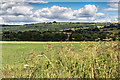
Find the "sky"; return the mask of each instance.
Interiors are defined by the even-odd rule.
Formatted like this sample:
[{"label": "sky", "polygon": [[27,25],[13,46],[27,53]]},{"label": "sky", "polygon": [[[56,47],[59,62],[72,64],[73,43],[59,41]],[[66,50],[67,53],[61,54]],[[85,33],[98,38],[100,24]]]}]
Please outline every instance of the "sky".
[{"label": "sky", "polygon": [[44,1],[38,0],[11,0],[7,0],[5,1],[1,1],[0,8],[0,24],[15,25],[33,24],[34,23],[50,22],[54,21],[63,22],[118,22],[118,1],[120,0],[96,0],[98,1],[91,0],[93,1],[87,0],[52,0],[51,1],[45,0]]}]

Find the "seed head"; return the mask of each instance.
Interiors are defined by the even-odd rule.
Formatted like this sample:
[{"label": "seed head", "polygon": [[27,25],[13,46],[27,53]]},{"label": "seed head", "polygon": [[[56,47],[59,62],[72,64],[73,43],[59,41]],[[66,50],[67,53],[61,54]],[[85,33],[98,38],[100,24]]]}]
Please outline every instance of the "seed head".
[{"label": "seed head", "polygon": [[44,52],[41,52],[41,55],[44,55]]}]

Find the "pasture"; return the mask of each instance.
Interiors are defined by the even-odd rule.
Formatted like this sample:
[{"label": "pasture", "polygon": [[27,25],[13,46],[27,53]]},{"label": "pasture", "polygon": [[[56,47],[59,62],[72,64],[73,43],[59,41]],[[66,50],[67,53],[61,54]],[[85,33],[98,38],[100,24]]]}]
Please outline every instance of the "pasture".
[{"label": "pasture", "polygon": [[7,78],[52,78],[118,78],[119,72],[118,67],[119,69],[119,56],[120,58],[119,52],[120,48],[118,47],[120,46],[119,42],[101,42],[103,41],[95,42],[7,42],[3,41],[2,44],[2,77]]}]

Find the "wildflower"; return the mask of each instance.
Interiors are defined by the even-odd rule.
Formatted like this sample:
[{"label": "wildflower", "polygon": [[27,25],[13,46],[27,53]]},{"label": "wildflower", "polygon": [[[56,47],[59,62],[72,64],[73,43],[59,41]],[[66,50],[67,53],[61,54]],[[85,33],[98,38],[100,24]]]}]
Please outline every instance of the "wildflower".
[{"label": "wildflower", "polygon": [[97,53],[100,53],[102,51],[97,51]]},{"label": "wildflower", "polygon": [[115,35],[113,34],[109,35],[112,37]]},{"label": "wildflower", "polygon": [[71,49],[71,51],[74,51],[74,49]]},{"label": "wildflower", "polygon": [[41,52],[41,55],[44,55],[44,52]]},{"label": "wildflower", "polygon": [[52,45],[49,43],[47,43],[47,45]]},{"label": "wildflower", "polygon": [[59,46],[58,49],[59,50],[60,50]]},{"label": "wildflower", "polygon": [[44,55],[38,55],[38,57],[42,57]]},{"label": "wildflower", "polygon": [[32,65],[31,68],[32,68],[36,67]]},{"label": "wildflower", "polygon": [[64,46],[60,47],[63,48],[63,47]]},{"label": "wildflower", "polygon": [[29,66],[28,64],[25,64],[24,67],[25,68]]},{"label": "wildflower", "polygon": [[69,47],[69,44],[67,44],[67,47]]},{"label": "wildflower", "polygon": [[94,45],[90,45],[87,47],[94,47]]},{"label": "wildflower", "polygon": [[70,46],[73,47],[72,43]]},{"label": "wildflower", "polygon": [[51,48],[49,45],[48,48]]},{"label": "wildflower", "polygon": [[57,60],[60,60],[60,57],[58,57]]},{"label": "wildflower", "polygon": [[67,46],[66,48],[65,46],[65,50],[68,50]]},{"label": "wildflower", "polygon": [[107,35],[109,35],[108,33]]},{"label": "wildflower", "polygon": [[34,51],[33,53],[32,51],[31,56],[34,57],[35,55]]}]

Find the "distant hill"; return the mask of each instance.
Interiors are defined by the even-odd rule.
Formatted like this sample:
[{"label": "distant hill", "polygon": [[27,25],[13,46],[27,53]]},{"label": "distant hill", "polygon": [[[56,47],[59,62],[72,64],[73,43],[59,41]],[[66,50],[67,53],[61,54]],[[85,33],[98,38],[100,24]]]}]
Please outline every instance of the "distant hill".
[{"label": "distant hill", "polygon": [[86,28],[90,27],[88,28],[94,28],[100,26],[105,27],[103,26],[117,25],[117,23],[85,23],[73,22],[75,23],[71,22],[60,22],[52,23],[54,22],[50,22],[48,23],[41,23],[33,24],[19,25],[2,25],[2,30],[3,32],[8,31],[12,32],[25,31],[38,31],[42,32],[47,31],[62,31],[71,29],[72,30],[81,29]]},{"label": "distant hill", "polygon": [[111,40],[115,41],[116,40],[120,40],[120,26],[116,23],[81,23],[75,22],[77,23],[64,22],[60,23],[62,22],[56,22],[52,23],[46,23],[30,24],[18,26],[8,26],[0,27],[2,31],[2,40],[7,41],[88,41],[105,40]]}]

